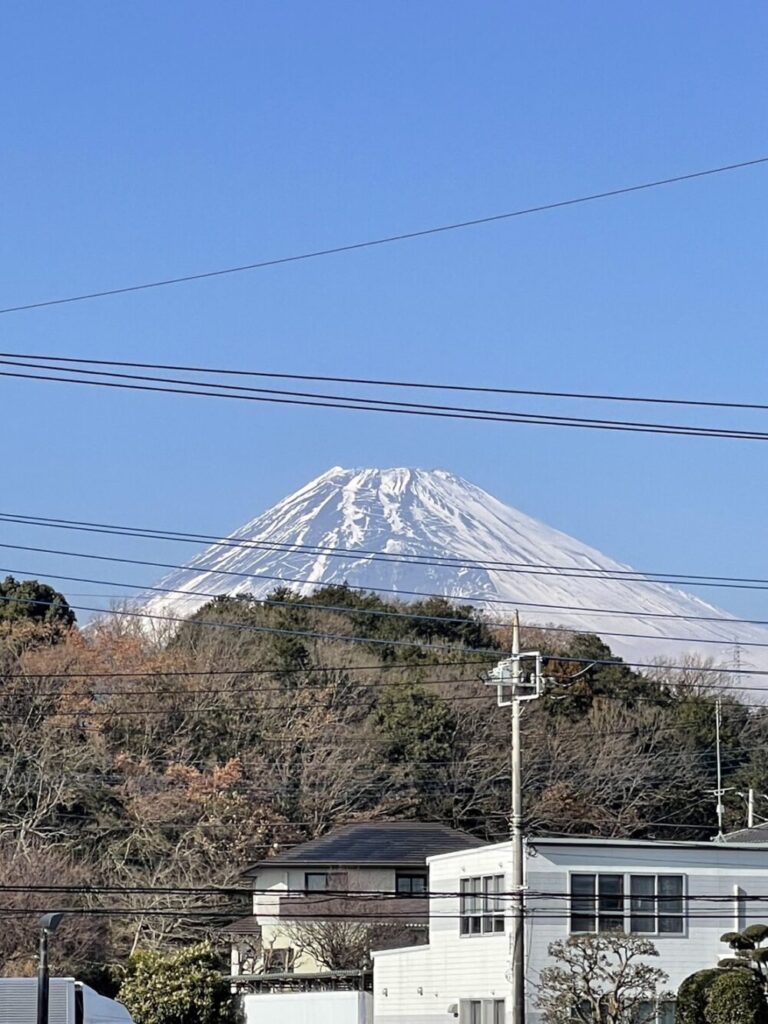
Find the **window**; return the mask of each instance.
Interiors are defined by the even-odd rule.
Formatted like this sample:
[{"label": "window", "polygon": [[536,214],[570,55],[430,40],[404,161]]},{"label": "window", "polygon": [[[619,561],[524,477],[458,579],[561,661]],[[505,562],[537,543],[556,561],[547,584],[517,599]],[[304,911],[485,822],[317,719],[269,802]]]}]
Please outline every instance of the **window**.
[{"label": "window", "polygon": [[460,1009],[460,1024],[505,1024],[505,999],[475,999],[462,1001]]},{"label": "window", "polygon": [[420,872],[404,872],[398,871],[396,874],[396,893],[403,894],[417,896],[427,895],[427,877],[426,873]]},{"label": "window", "polygon": [[573,874],[571,878],[571,930],[575,932],[595,932],[623,931],[624,927],[624,876],[616,874]]},{"label": "window", "polygon": [[683,920],[683,876],[667,875],[650,876],[633,874],[630,878],[631,905],[630,932],[635,933],[666,934],[682,934],[684,929]]},{"label": "window", "polygon": [[504,903],[503,898],[504,878],[503,874],[461,879],[460,935],[474,935],[492,933],[500,933],[504,931]]},{"label": "window", "polygon": [[682,934],[684,930],[683,889],[683,875],[630,875],[598,874],[571,874],[571,933],[625,931],[635,934]]},{"label": "window", "polygon": [[675,1018],[675,1002],[670,1000],[665,1000],[659,1004],[658,1013],[658,1024],[674,1024]]},{"label": "window", "polygon": [[265,952],[263,967],[264,974],[281,973],[292,973],[294,969],[295,959],[295,954],[293,949],[289,947],[287,948],[271,948]]},{"label": "window", "polygon": [[462,878],[460,888],[461,893],[460,904],[460,934],[465,935],[480,934],[482,926],[481,899],[480,895],[482,878]]},{"label": "window", "polygon": [[329,872],[305,872],[305,883],[304,887],[306,892],[313,892],[326,891],[329,887]]},{"label": "window", "polygon": [[495,875],[483,877],[483,915],[482,928],[483,932],[504,932],[504,914],[503,891],[504,875]]}]

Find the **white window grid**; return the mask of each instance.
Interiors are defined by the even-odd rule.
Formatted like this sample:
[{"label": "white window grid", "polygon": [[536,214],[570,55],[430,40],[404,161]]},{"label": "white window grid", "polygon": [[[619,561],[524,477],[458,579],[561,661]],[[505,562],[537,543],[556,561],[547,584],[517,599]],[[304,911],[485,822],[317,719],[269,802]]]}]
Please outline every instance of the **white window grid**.
[{"label": "white window grid", "polygon": [[[628,872],[589,870],[569,871],[568,880],[568,904],[569,908],[568,927],[569,934],[598,934],[618,930],[633,935],[678,938],[687,935],[687,876],[681,873],[666,871],[655,872],[639,871]],[[595,923],[595,928],[574,930],[573,925],[574,911],[573,876],[592,876],[595,880],[594,894],[592,898],[592,909],[581,916],[593,916]],[[607,898],[604,905],[607,909],[600,910],[599,884],[601,876],[622,878],[622,893],[617,899],[622,905],[611,910]],[[644,897],[632,893],[632,879],[654,879],[654,892],[652,897],[644,896],[649,902],[645,908],[637,907],[633,910],[633,900]],[[682,880],[680,897],[659,895],[659,878],[673,878]],[[679,919],[681,923],[680,931],[658,930],[661,917]],[[632,929],[632,919],[653,918],[653,930]],[[606,920],[614,918],[623,920],[621,929],[600,928],[601,918]],[[680,912],[664,909],[664,899],[679,900],[681,905]],[[583,896],[585,901],[591,897]]]},{"label": "white window grid", "polygon": [[466,877],[460,880],[460,936],[467,937],[495,934],[503,934],[505,929],[505,917],[504,892],[505,876],[501,874]]}]

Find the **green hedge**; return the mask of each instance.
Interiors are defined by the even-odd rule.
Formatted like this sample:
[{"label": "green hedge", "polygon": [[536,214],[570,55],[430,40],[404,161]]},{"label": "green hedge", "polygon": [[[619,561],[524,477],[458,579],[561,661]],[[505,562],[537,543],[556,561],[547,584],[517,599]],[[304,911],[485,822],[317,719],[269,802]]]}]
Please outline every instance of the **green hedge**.
[{"label": "green hedge", "polygon": [[768,1024],[768,1006],[762,984],[757,975],[750,969],[733,969],[723,971],[706,989],[706,1006],[704,1013],[705,1024]]}]

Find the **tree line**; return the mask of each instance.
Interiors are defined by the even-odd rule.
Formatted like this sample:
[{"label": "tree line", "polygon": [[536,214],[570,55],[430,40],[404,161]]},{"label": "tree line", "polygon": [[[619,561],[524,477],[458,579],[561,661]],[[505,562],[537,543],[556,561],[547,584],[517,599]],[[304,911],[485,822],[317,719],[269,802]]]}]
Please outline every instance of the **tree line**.
[{"label": "tree line", "polygon": [[[407,604],[333,585],[304,598],[281,588],[265,604],[246,597],[217,597],[174,632],[160,634],[116,613],[80,629],[64,596],[41,585],[4,580],[0,638],[0,895],[6,925],[0,937],[0,974],[24,974],[33,971],[37,911],[60,908],[90,913],[68,915],[53,945],[54,970],[77,975],[107,992],[131,952],[173,951],[206,939],[225,949],[227,921],[250,911],[245,892],[210,893],[212,885],[242,889],[241,870],[272,852],[354,820],[397,818],[435,820],[494,841],[507,835],[509,807],[509,721],[484,676],[509,651],[509,628],[487,622],[473,609],[438,598]],[[768,791],[764,752],[768,719],[731,687],[733,677],[695,662],[638,674],[595,636],[524,628],[523,644],[542,650],[551,686],[523,715],[525,819],[528,833],[701,840],[714,835],[715,701],[721,700],[724,785],[729,788],[728,827],[743,825],[740,791]]]}]

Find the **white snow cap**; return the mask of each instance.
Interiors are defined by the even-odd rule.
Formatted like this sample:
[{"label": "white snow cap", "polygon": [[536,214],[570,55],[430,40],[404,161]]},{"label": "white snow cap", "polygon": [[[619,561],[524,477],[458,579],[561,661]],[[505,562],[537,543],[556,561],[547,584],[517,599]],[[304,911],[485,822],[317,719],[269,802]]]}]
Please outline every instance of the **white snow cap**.
[{"label": "white snow cap", "polygon": [[482,489],[445,469],[393,468],[344,468],[336,465],[189,562],[183,571],[174,571],[157,585],[182,593],[144,595],[142,608],[157,616],[188,616],[217,594],[251,594],[262,599],[281,584],[306,595],[319,585],[347,582],[353,588],[392,591],[406,600],[435,593],[473,605],[495,619],[508,619],[516,607],[527,624],[555,624],[599,633],[616,653],[632,661],[650,662],[662,658],[680,663],[691,652],[713,658],[719,664],[732,667],[738,644],[741,668],[768,668],[768,650],[748,645],[768,642],[768,630],[744,623],[700,621],[702,616],[733,619],[728,613],[673,587],[645,580],[635,582],[599,575],[599,570],[633,571],[592,548],[501,502]]}]

